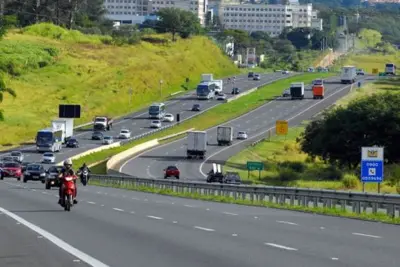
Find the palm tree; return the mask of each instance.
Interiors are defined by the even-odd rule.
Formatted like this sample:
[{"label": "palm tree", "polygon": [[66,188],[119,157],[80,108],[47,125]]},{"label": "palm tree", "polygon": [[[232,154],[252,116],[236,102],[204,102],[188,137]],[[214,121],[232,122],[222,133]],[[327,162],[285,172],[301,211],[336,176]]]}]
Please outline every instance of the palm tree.
[{"label": "palm tree", "polygon": [[[7,93],[13,97],[15,98],[16,97],[16,93],[13,89],[6,87],[6,85],[2,77],[0,77],[0,104],[3,100],[3,96],[6,92]],[[0,110],[0,121],[4,120],[3,112],[4,111]]]}]

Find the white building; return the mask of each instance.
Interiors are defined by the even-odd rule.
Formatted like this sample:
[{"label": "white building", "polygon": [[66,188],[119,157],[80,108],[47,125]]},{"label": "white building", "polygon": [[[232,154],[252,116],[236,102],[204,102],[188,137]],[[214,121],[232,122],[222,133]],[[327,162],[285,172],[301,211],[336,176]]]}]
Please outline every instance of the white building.
[{"label": "white building", "polygon": [[[306,4],[302,5],[294,3],[286,5],[247,4],[239,4],[221,3],[219,12],[220,20],[226,29],[239,29],[249,31],[261,31],[268,32],[270,36],[276,36],[280,34],[285,27],[291,27],[295,28],[302,27],[309,27],[318,26],[316,22],[317,20],[315,11],[313,14],[312,4]],[[313,15],[315,16],[315,24],[312,23]]]},{"label": "white building", "polygon": [[196,14],[199,18],[202,25],[204,25],[206,15],[208,0],[199,0],[195,1],[185,0],[104,0],[104,4],[107,12],[106,16],[110,19],[115,21],[119,21],[124,24],[126,23],[133,24],[142,23],[146,19],[148,15],[153,14],[163,8],[173,7],[191,11]]}]

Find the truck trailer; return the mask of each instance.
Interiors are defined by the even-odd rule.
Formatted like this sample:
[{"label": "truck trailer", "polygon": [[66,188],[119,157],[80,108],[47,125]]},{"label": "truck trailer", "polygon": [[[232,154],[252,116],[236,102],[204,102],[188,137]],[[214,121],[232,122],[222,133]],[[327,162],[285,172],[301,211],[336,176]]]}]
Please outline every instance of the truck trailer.
[{"label": "truck trailer", "polygon": [[231,145],[233,140],[233,128],[231,127],[220,126],[218,127],[217,128],[217,141],[219,146],[226,145]]},{"label": "truck trailer", "polygon": [[344,84],[351,84],[355,82],[356,80],[357,75],[357,71],[355,66],[345,66],[342,68],[341,79],[341,83]]},{"label": "truck trailer", "polygon": [[64,143],[71,137],[73,136],[73,127],[74,127],[73,123],[73,119],[65,118],[60,118],[52,121],[52,127],[54,132],[57,131],[61,131],[62,133],[61,141]]},{"label": "truck trailer", "polygon": [[313,93],[313,99],[323,99],[324,97],[324,87],[323,80],[321,79],[317,79],[313,81],[312,91]]},{"label": "truck trailer", "polygon": [[297,83],[292,83],[290,87],[290,92],[291,98],[292,100],[297,99],[304,99],[305,89],[304,82],[295,82]]},{"label": "truck trailer", "polygon": [[189,131],[187,135],[187,159],[196,158],[204,159],[206,154],[207,146],[207,133],[204,131]]},{"label": "truck trailer", "polygon": [[112,128],[112,124],[113,122],[112,118],[111,118],[107,116],[96,116],[93,121],[93,130],[102,131],[108,131]]}]

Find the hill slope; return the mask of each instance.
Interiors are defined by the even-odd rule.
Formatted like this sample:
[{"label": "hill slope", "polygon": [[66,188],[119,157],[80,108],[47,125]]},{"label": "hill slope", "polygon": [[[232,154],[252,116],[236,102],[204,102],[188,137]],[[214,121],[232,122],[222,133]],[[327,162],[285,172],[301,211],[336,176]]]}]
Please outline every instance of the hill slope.
[{"label": "hill slope", "polygon": [[[175,43],[153,44],[145,41],[137,45],[119,47],[111,45],[104,45],[101,41],[104,37],[88,37],[76,32],[69,32],[55,26],[39,24],[22,31],[10,33],[0,44],[0,71],[6,72],[6,84],[17,92],[17,99],[6,96],[0,107],[5,112],[5,121],[0,123],[0,146],[18,143],[25,140],[32,140],[37,130],[50,126],[50,120],[57,117],[59,103],[74,103],[82,105],[82,118],[75,121],[76,125],[90,120],[97,114],[119,115],[147,106],[152,102],[160,99],[160,88],[159,81],[163,80],[162,90],[163,98],[173,92],[182,90],[186,77],[190,79],[189,88],[193,88],[200,78],[200,73],[211,73],[219,77],[239,72],[231,62],[211,41],[204,37],[196,37],[186,40],[179,40]],[[129,88],[133,89],[132,101],[129,105]]]}]

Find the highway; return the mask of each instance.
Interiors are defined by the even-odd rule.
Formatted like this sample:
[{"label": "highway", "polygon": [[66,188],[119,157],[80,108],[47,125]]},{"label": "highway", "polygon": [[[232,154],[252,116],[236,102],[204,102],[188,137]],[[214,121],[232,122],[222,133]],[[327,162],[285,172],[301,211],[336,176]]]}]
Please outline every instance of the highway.
[{"label": "highway", "polygon": [[[216,138],[216,127],[207,130],[208,136],[208,143],[206,159],[204,161],[200,160],[190,160],[186,159],[186,138],[181,139],[174,142],[159,146],[140,154],[127,161],[121,165],[120,172],[130,175],[143,178],[163,178],[163,170],[170,165],[176,165],[181,172],[180,176],[180,180],[205,181],[206,175],[212,168],[212,163],[218,163],[223,165],[227,159],[244,149],[253,142],[267,136],[267,131],[275,126],[276,120],[288,120],[290,127],[309,119],[315,114],[329,106],[348,93],[351,85],[341,85],[338,77],[334,77],[326,80],[325,85],[325,98],[322,100],[313,100],[309,85],[306,89],[304,100],[292,100],[282,97],[276,100],[269,102],[255,110],[222,125],[234,127],[234,139],[238,131],[247,131],[249,139],[243,141],[235,140],[231,146],[218,146]],[[368,77],[360,78],[366,82],[373,80],[372,76]]]},{"label": "highway", "polygon": [[[221,101],[215,100],[210,100],[206,101],[197,99],[195,95],[195,91],[190,91],[187,94],[173,98],[165,102],[166,106],[166,112],[174,114],[180,113],[181,121],[190,118],[199,114],[201,112],[192,112],[191,110],[193,103],[200,103],[203,111],[222,103]],[[113,136],[116,142],[118,141],[117,137],[121,129],[124,128],[130,129],[132,133],[132,137],[140,135],[155,129],[149,128],[150,123],[150,119],[148,119],[148,109],[144,110],[141,110],[114,122],[113,129],[105,134]],[[98,147],[102,145],[100,141],[91,140],[92,130],[75,130],[75,136],[80,144],[80,148],[65,148],[60,152],[56,154],[56,161],[60,162],[79,153],[83,153],[84,151]],[[237,76],[234,86],[240,88],[243,92],[252,88],[273,82],[274,81],[294,75],[295,74],[282,74],[278,73],[261,74],[261,81],[255,81],[247,78],[247,74],[243,75]],[[35,146],[20,147],[25,157],[24,161],[29,162],[40,162],[42,158],[42,154],[38,153]],[[233,84],[227,84],[225,80],[224,91],[229,98]],[[171,124],[165,121],[162,125]],[[7,153],[3,153],[1,156],[7,155]]]},{"label": "highway", "polygon": [[[220,266],[245,267],[280,267],[284,266],[325,267],[347,266],[358,267],[398,267],[400,261],[399,248],[400,232],[398,226],[296,212],[200,201],[117,189],[91,186],[79,187],[79,204],[73,207],[72,212],[64,212],[57,204],[57,190],[44,190],[40,183],[21,184],[12,179],[0,181],[0,207],[21,217],[45,231],[44,238],[52,234],[88,256],[81,257],[99,261],[93,266],[138,267],[155,266],[192,267]],[[44,267],[63,266],[50,263],[40,265]],[[33,236],[22,232],[25,239]],[[57,254],[53,255],[53,250],[48,250],[55,258]]]}]

